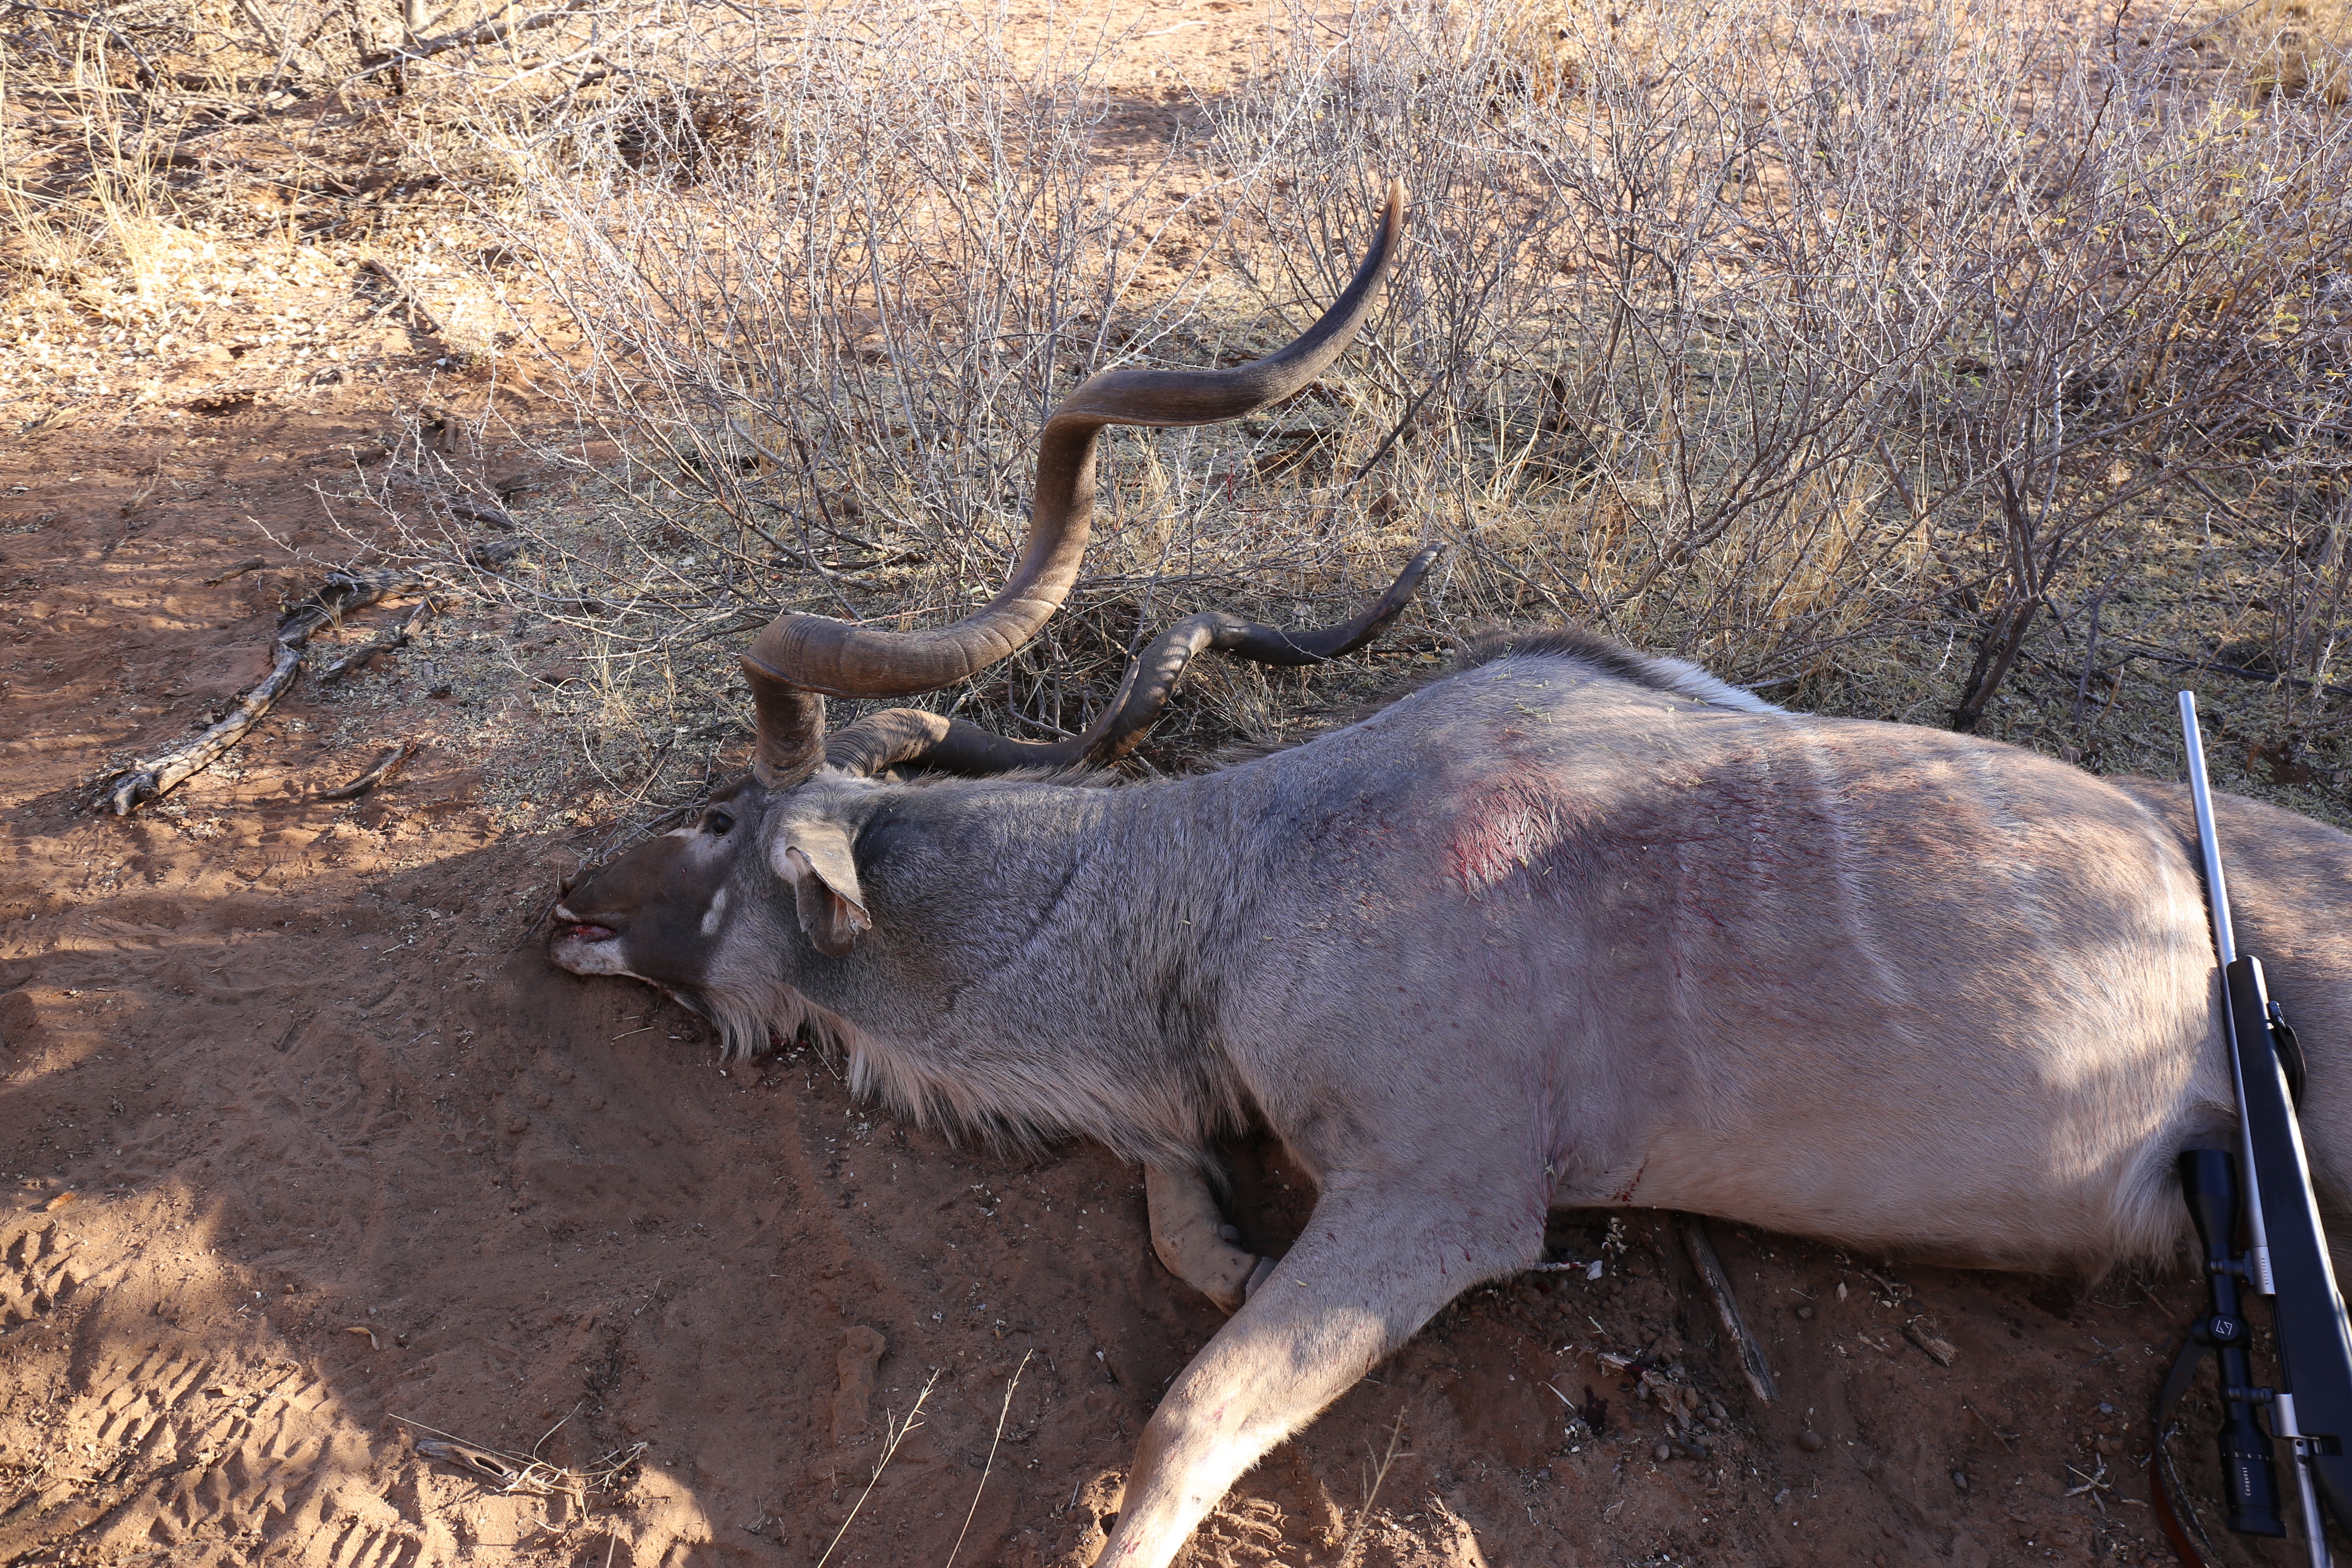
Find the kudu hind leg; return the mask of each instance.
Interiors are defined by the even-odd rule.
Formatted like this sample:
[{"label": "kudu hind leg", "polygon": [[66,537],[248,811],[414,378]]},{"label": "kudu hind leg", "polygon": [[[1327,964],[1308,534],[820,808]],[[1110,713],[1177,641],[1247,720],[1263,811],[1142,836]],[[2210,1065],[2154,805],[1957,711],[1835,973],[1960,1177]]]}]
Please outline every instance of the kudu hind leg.
[{"label": "kudu hind leg", "polygon": [[1097,1568],[1165,1568],[1234,1480],[1276,1444],[1301,1427],[1464,1289],[1540,1259],[1542,1205],[1531,1205],[1531,1217],[1486,1225],[1413,1193],[1339,1190],[1328,1184],[1301,1239],[1175,1382],[1143,1432],[1114,1532],[1097,1561]]},{"label": "kudu hind leg", "polygon": [[1202,1173],[1189,1165],[1176,1172],[1147,1169],[1146,1190],[1150,1238],[1157,1258],[1173,1274],[1230,1315],[1241,1307],[1254,1282],[1271,1268],[1270,1261],[1235,1247],[1226,1235],[1228,1226]]}]

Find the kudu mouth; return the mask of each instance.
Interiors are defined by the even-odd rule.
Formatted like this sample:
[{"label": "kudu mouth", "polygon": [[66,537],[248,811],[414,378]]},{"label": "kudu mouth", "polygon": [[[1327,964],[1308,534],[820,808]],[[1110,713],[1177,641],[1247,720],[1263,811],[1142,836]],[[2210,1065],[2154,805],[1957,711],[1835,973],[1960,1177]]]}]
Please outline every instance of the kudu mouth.
[{"label": "kudu mouth", "polygon": [[569,898],[573,883],[568,881],[562,890],[562,894],[551,912],[554,938],[559,941],[572,940],[593,943],[614,940],[619,934],[614,928],[598,920],[584,919],[568,907],[562,898]]},{"label": "kudu mouth", "polygon": [[1194,616],[1156,641],[1130,668],[1117,698],[1086,732],[1062,742],[1020,742],[921,710],[896,709],[871,715],[826,741],[824,697],[901,697],[940,689],[980,673],[1016,652],[1043,628],[1074,587],[1090,535],[1098,434],[1110,424],[1173,428],[1234,420],[1285,400],[1306,387],[1349,347],[1370,316],[1402,242],[1405,194],[1402,182],[1391,182],[1375,237],[1346,289],[1321,318],[1286,348],[1241,367],[1222,371],[1115,369],[1093,375],[1053,410],[1041,433],[1028,539],[1011,579],[990,604],[950,626],[900,633],[805,614],[782,614],[760,634],[740,661],[756,706],[755,778],[770,790],[793,786],[827,763],[866,776],[899,764],[971,774],[1109,763],[1133,747],[1159,713],[1187,661],[1204,647],[1271,664],[1318,664],[1370,641],[1400,613],[1437,552],[1423,550],[1379,602],[1334,627],[1286,631],[1224,616]]}]

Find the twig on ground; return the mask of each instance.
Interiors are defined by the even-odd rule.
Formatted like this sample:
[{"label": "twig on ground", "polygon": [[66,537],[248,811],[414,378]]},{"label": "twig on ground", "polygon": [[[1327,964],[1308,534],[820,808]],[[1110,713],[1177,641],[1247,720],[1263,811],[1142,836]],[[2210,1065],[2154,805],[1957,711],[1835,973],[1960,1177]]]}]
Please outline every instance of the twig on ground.
[{"label": "twig on ground", "polygon": [[349,87],[377,74],[398,71],[409,64],[417,63],[451,50],[478,44],[502,43],[520,34],[541,29],[583,13],[602,14],[619,9],[602,0],[567,0],[562,4],[522,19],[495,19],[476,24],[435,37],[415,39],[366,63],[363,68],[341,85]]},{"label": "twig on ground", "polygon": [[647,1446],[644,1441],[605,1454],[586,1470],[575,1470],[526,1455],[515,1454],[468,1442],[410,1418],[394,1415],[394,1420],[436,1436],[417,1441],[415,1450],[424,1457],[462,1466],[487,1480],[496,1482],[499,1493],[541,1496],[562,1494],[583,1502],[587,1491],[609,1489],[637,1461]]},{"label": "twig on ground", "polygon": [[361,270],[377,276],[391,285],[395,294],[395,301],[406,310],[413,324],[422,325],[429,333],[446,342],[449,336],[446,326],[424,300],[421,295],[408,279],[387,263],[373,256],[367,256],[359,262]]},{"label": "twig on ground", "polygon": [[1742,1370],[1753,1393],[1764,1404],[1777,1401],[1777,1389],[1759,1343],[1744,1324],[1731,1284],[1700,1216],[1682,1215],[1681,1227],[1685,1247],[1713,1301],[1720,1323],[1738,1352]]},{"label": "twig on ground", "polygon": [[336,802],[355,799],[371,792],[383,783],[421,748],[421,743],[409,739],[389,748],[367,769],[349,783],[335,789],[320,792],[310,798],[319,802]]},{"label": "twig on ground", "polygon": [[2088,602],[2089,616],[2086,652],[2069,716],[2069,725],[2080,730],[2087,704],[2089,686],[2096,668],[2098,645],[2101,634],[2101,617],[2108,595],[2129,569],[2137,563],[2136,558],[2116,568]]},{"label": "twig on ground", "polygon": [[236,578],[264,567],[267,563],[264,557],[255,556],[238,563],[217,575],[202,579],[205,586],[217,586]]},{"label": "twig on ground", "polygon": [[106,797],[114,815],[123,816],[138,805],[161,796],[194,773],[212,764],[240,741],[265,716],[279,695],[291,686],[302,665],[301,643],[279,641],[274,652],[272,668],[263,679],[240,698],[228,715],[206,728],[193,742],[118,775]]},{"label": "twig on ground", "polygon": [[1975,1410],[1971,1404],[1963,1400],[1963,1406],[1990,1431],[2003,1445],[2005,1448],[2012,1454],[2016,1452],[2016,1447],[2011,1436],[2003,1432],[1983,1414]]},{"label": "twig on ground", "polygon": [[209,726],[194,742],[112,776],[103,796],[115,816],[121,816],[159,797],[215,762],[245,737],[298,678],[309,638],[320,628],[337,623],[345,614],[394,595],[440,584],[440,580],[414,569],[331,572],[320,591],[281,618],[273,636],[272,667],[268,676],[240,698],[228,715]]},{"label": "twig on ground", "polygon": [[[2193,1492],[2185,1488],[2169,1452],[2168,1441],[2179,1429],[2177,1423],[2157,1432],[2150,1460],[2151,1482],[2158,1496],[2179,1500],[2179,1508],[2186,1516],[2186,1521],[2208,1553],[2215,1552],[2213,1542],[2203,1528],[2201,1516],[2195,1506]],[[2160,1478],[2155,1470],[2158,1465],[2163,1469]]]},{"label": "twig on ground", "polygon": [[411,639],[412,630],[422,621],[436,612],[439,607],[429,595],[418,601],[393,627],[380,634],[365,644],[339,655],[322,668],[319,678],[321,683],[332,683],[381,653],[405,646]]},{"label": "twig on ground", "polygon": [[2234,522],[2243,525],[2248,521],[2231,503],[2213,491],[2195,471],[2184,469],[2182,476],[2192,488],[2219,509]]},{"label": "twig on ground", "polygon": [[2158,662],[2202,673],[2213,673],[2264,684],[2291,686],[2298,689],[2352,700],[2352,687],[2332,684],[2297,676],[2178,656],[2144,643],[2126,641],[2137,656],[2151,658]]},{"label": "twig on ground", "polygon": [[2095,1470],[2085,1473],[2070,1464],[2066,1467],[2069,1474],[2083,1478],[2081,1484],[2066,1489],[2062,1495],[2068,1498],[2088,1495],[2100,1513],[2105,1515],[2104,1495],[2113,1495],[2113,1488],[2104,1457],[2095,1456]]},{"label": "twig on ground", "polygon": [[[146,483],[134,494],[121,504],[118,514],[127,520],[142,508],[163,482],[166,458],[158,458],[148,475]],[[129,531],[126,528],[125,538]]]},{"label": "twig on ground", "polygon": [[1372,471],[1403,435],[1423,405],[1448,380],[1452,369],[1450,365],[1442,369],[1410,404],[1374,451],[1349,478],[1346,488],[1351,488]]}]

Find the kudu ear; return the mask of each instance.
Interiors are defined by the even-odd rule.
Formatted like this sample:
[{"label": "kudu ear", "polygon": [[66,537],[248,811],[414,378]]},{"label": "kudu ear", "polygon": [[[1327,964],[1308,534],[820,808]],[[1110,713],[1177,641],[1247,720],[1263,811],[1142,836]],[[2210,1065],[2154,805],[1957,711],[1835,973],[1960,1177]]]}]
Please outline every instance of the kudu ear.
[{"label": "kudu ear", "polygon": [[846,827],[837,822],[819,819],[793,822],[775,841],[771,862],[777,875],[794,888],[798,918],[803,932],[824,955],[837,957],[849,953],[859,935],[871,928]]}]

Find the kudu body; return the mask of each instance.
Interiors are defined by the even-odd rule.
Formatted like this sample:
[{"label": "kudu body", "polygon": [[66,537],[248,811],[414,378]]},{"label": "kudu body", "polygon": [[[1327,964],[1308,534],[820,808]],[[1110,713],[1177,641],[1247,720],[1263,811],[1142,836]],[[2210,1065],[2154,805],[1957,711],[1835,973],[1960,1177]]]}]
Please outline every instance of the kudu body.
[{"label": "kudu body", "polygon": [[[1062,781],[873,777],[891,766],[1018,765],[929,716],[882,716],[823,744],[813,681],[748,660],[762,715],[761,767],[688,828],[637,849],[566,892],[551,952],[571,970],[650,979],[710,1016],[739,1052],[803,1028],[847,1052],[856,1085],[922,1119],[1031,1136],[1088,1135],[1148,1165],[1154,1245],[1177,1272],[1235,1313],[1171,1387],[1146,1429],[1103,1563],[1162,1568],[1233,1480],[1466,1288],[1539,1261],[1549,1209],[1633,1205],[1688,1210],[1839,1243],[1996,1268],[2083,1270],[2168,1250],[2183,1228],[2172,1157],[2231,1124],[2210,948],[2183,791],[2100,780],[2025,751],[1940,731],[1784,713],[1684,666],[1568,632],[1484,642],[1455,672],[1314,742],[1201,775],[1098,788]],[[2262,953],[2311,1061],[2305,1125],[2324,1195],[2352,1199],[2352,1110],[2338,1074],[2352,1021],[2352,837],[2265,805],[2220,802],[2243,945]],[[1277,1133],[1320,1189],[1297,1245],[1271,1266],[1223,1241],[1203,1177],[1213,1140],[1255,1121]],[[1249,653],[1282,635],[1223,622],[1203,640]]]}]

